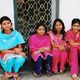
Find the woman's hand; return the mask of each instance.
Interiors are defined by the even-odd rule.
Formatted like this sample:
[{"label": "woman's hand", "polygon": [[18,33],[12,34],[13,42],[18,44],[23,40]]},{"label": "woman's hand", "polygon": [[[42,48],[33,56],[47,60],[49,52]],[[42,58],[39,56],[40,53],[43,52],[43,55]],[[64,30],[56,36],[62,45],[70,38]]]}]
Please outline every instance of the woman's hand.
[{"label": "woman's hand", "polygon": [[44,48],[45,47],[41,48],[38,50],[34,52],[34,56],[35,55],[41,52],[45,52],[47,50]]},{"label": "woman's hand", "polygon": [[39,54],[37,53],[43,52],[43,54],[46,50],[50,51],[50,48],[48,47],[43,47],[38,50],[34,52],[34,55]]},{"label": "woman's hand", "polygon": [[46,47],[43,47],[39,49],[41,53],[42,52],[45,52],[46,51]]},{"label": "woman's hand", "polygon": [[14,50],[17,54],[21,52],[22,52],[23,48],[22,49],[22,45],[19,44],[17,48],[14,48]]},{"label": "woman's hand", "polygon": [[14,48],[14,50],[18,55],[21,51],[21,49],[19,48]]},{"label": "woman's hand", "polygon": [[1,53],[13,54],[15,54],[15,51],[13,50],[2,50]]},{"label": "woman's hand", "polygon": [[21,52],[18,54],[24,57],[26,57],[26,54],[23,52]]},{"label": "woman's hand", "polygon": [[80,42],[70,41],[69,42],[71,46],[80,46]]},{"label": "woman's hand", "polygon": [[65,47],[61,45],[58,45],[59,50],[61,51],[65,50]]}]

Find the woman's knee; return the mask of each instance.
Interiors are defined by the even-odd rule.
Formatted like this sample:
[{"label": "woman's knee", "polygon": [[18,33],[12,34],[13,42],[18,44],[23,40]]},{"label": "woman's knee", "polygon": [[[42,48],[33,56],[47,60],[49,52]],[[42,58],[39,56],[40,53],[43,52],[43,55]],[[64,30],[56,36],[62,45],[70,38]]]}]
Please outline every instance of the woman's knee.
[{"label": "woman's knee", "polygon": [[53,58],[49,55],[48,55],[46,60],[51,60]]},{"label": "woman's knee", "polygon": [[23,57],[19,57],[15,59],[15,63],[18,64],[24,63],[25,62],[25,58]]},{"label": "woman's knee", "polygon": [[14,64],[14,58],[10,58],[12,59],[8,59],[6,63],[8,66],[9,64],[9,66]]},{"label": "woman's knee", "polygon": [[61,54],[61,57],[67,57],[68,56],[67,51],[63,51]]},{"label": "woman's knee", "polygon": [[52,53],[53,55],[53,57],[59,57],[59,52],[56,52],[56,51]]},{"label": "woman's knee", "polygon": [[69,49],[73,51],[78,50],[77,46],[73,46]]}]

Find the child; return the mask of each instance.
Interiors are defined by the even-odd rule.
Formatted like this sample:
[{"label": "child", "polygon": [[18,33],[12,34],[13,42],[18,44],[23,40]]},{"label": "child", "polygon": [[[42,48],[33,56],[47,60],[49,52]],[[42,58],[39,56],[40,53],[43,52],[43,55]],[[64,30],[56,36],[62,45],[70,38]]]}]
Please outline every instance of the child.
[{"label": "child", "polygon": [[48,71],[46,71],[48,76],[52,75],[51,74],[51,65],[50,67],[51,61],[51,52],[50,54],[51,45],[49,37],[46,35],[46,28],[44,24],[42,23],[44,22],[40,23],[36,26],[35,33],[35,35],[34,33],[31,37],[30,35],[29,41],[29,45],[31,53],[31,56],[35,63],[34,68],[34,76],[39,77],[37,76],[41,76],[42,70],[42,65],[43,59],[46,63],[46,65],[45,65],[47,70]]}]

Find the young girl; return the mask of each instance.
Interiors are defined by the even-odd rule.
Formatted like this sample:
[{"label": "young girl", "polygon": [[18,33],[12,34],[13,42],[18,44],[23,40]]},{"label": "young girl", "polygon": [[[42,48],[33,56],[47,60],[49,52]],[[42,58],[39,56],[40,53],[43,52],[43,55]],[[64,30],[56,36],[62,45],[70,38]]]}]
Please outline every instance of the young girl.
[{"label": "young girl", "polygon": [[52,33],[50,30],[48,33],[51,39],[52,47],[52,55],[53,53],[52,62],[52,72],[55,72],[53,73],[58,74],[59,73],[58,70],[58,65],[60,62],[60,73],[63,73],[65,68],[65,64],[67,59],[66,44],[64,41],[65,33],[64,29],[65,29],[63,21],[60,19],[56,19],[53,24],[53,26]]},{"label": "young girl", "polygon": [[12,23],[9,17],[5,16],[1,17],[0,21],[1,27],[2,31],[1,29],[0,36],[0,57],[1,55],[0,60],[1,64],[5,71],[5,75],[4,75],[2,80],[9,80],[9,77],[12,77],[12,75],[15,80],[20,80],[20,78],[18,74],[18,72],[20,68],[23,64],[25,61],[25,56],[26,56],[24,52],[22,52],[23,50],[22,46],[20,45],[24,43],[25,43],[25,42],[22,36],[18,31],[14,30],[13,31],[12,24]]},{"label": "young girl", "polygon": [[29,45],[31,53],[31,56],[35,63],[34,68],[34,76],[39,77],[37,76],[41,76],[42,66],[43,59],[46,63],[45,67],[46,66],[48,76],[52,75],[51,74],[51,69],[50,65],[51,61],[51,55],[50,51],[51,45],[49,37],[45,34],[46,32],[46,28],[44,24],[43,23],[39,23],[36,28],[36,30],[35,28],[36,33],[32,35],[29,39]]},{"label": "young girl", "polygon": [[80,20],[78,18],[74,18],[72,21],[71,26],[72,26],[70,30],[68,31],[67,32],[66,39],[68,43],[68,45],[70,49],[70,52],[69,59],[70,57],[69,61],[70,59],[69,63],[71,68],[70,67],[70,72],[72,76],[72,79],[74,80],[78,80],[78,75],[77,77],[78,71],[78,54],[80,51]]}]

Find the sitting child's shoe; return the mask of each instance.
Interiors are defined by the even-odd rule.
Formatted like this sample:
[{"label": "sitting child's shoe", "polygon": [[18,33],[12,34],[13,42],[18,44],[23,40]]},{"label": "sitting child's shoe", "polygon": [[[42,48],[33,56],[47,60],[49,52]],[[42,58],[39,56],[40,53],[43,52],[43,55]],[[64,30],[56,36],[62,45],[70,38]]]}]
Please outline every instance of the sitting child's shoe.
[{"label": "sitting child's shoe", "polygon": [[47,76],[52,76],[52,73],[51,72],[47,72]]},{"label": "sitting child's shoe", "polygon": [[40,77],[41,75],[41,73],[37,74],[34,70],[33,72],[33,75],[36,77]]}]

